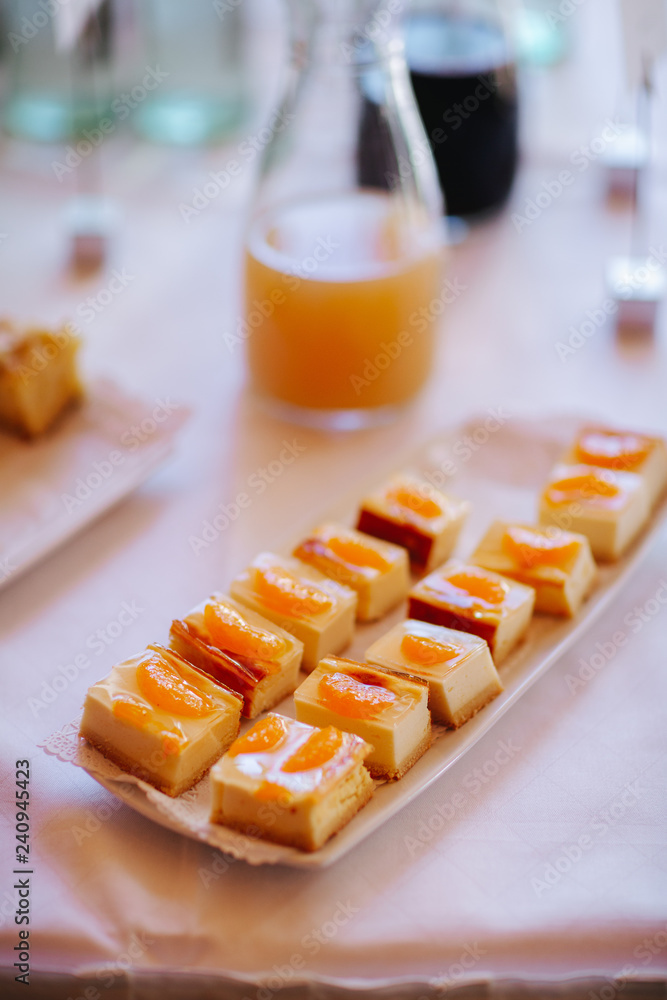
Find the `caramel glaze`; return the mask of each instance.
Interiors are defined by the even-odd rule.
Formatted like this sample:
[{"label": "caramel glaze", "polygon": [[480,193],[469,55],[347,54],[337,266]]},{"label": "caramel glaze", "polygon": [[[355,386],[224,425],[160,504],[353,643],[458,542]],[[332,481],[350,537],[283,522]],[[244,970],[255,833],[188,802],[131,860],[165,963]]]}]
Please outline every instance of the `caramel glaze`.
[{"label": "caramel glaze", "polygon": [[464,617],[449,609],[431,604],[418,598],[410,597],[407,617],[419,620],[476,635],[491,644],[497,629],[497,622],[487,621],[481,618]]},{"label": "caramel glaze", "polygon": [[422,568],[426,566],[433,546],[433,538],[419,530],[416,526],[405,523],[397,523],[384,516],[362,509],[356,525],[357,530],[364,532],[374,537],[402,546],[408,550],[411,562],[415,568]]}]

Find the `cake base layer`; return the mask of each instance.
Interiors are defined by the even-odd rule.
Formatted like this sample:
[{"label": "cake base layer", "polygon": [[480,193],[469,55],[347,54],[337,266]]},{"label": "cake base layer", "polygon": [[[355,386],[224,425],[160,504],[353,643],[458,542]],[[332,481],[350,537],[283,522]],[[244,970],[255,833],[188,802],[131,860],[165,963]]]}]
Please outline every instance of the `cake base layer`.
[{"label": "cake base layer", "polygon": [[368,801],[373,793],[374,784],[365,767],[359,762],[330,793],[319,801],[291,801],[286,795],[285,800],[261,801],[242,788],[213,781],[212,789],[213,797],[211,821],[222,824],[245,834],[309,852],[317,850],[349,822]]}]

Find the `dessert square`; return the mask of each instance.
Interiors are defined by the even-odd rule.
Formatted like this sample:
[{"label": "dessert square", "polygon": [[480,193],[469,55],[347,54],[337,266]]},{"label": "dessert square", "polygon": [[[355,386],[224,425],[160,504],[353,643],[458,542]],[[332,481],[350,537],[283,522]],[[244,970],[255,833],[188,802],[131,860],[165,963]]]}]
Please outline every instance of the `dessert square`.
[{"label": "dessert square", "polygon": [[262,552],[250,566],[233,580],[230,589],[233,598],[298,638],[304,645],[302,668],[310,672],[325,655],[341,652],[351,640],[354,630],[357,596],[353,590],[330,579],[313,567],[296,559]]},{"label": "dessert square", "polygon": [[535,589],[535,611],[571,617],[576,614],[593,586],[597,572],[588,540],[584,535],[568,532],[552,526],[542,527],[513,524],[496,521],[490,527],[471,558],[473,563],[486,569],[492,570]]},{"label": "dessert square", "polygon": [[327,576],[353,589],[358,595],[356,618],[360,621],[371,621],[380,618],[406,597],[410,584],[408,553],[403,547],[379,540],[356,530],[329,523],[318,528],[294,550],[293,556],[313,566]]},{"label": "dessert square", "polygon": [[303,651],[303,643],[292,635],[229,597],[216,593],[189,612],[182,620],[173,620],[170,632],[170,645],[190,663],[241,695],[244,701],[243,716],[252,718],[275,705],[295,689]]},{"label": "dessert square", "polygon": [[229,826],[249,835],[308,851],[315,851],[351,820],[372,795],[373,783],[363,763],[370,748],[360,737],[333,728],[319,729],[271,712],[237,740],[211,771],[212,806],[211,821]]},{"label": "dessert square", "polygon": [[609,469],[615,472],[631,472],[640,475],[645,481],[650,506],[655,505],[667,485],[667,446],[663,439],[637,432],[621,430],[598,426],[587,426],[580,431],[571,450],[564,460],[567,463],[589,465]]},{"label": "dessert square", "polygon": [[326,657],[297,689],[294,696],[297,720],[319,726],[333,726],[361,737],[373,748],[366,758],[365,764],[374,779],[399,779],[421,756],[431,744],[431,727],[428,706],[428,686],[419,680],[401,677],[367,664],[337,657]]},{"label": "dessert square", "polygon": [[76,356],[80,342],[67,325],[52,332],[38,327],[21,330],[5,319],[0,324],[0,425],[13,432],[29,438],[40,435],[50,427],[66,409],[78,402],[83,395],[76,365]]},{"label": "dessert square", "polygon": [[453,550],[469,510],[469,504],[449,497],[435,489],[425,480],[413,475],[403,474],[393,478],[362,501],[357,523],[358,530],[392,543],[406,547],[413,567],[417,572],[431,569],[445,561]]},{"label": "dessert square", "polygon": [[486,642],[475,635],[412,619],[408,619],[398,624],[369,647],[366,653],[366,660],[385,669],[422,678],[429,684],[429,707],[433,721],[451,728],[459,728],[504,690]]},{"label": "dessert square", "polygon": [[238,734],[242,704],[242,697],[218,684],[186,662],[174,650],[152,643],[145,651],[115,666],[108,677],[94,684],[87,693],[80,729],[81,735],[120,768],[148,782],[169,796],[177,796],[194,785],[230,745]]},{"label": "dessert square", "polygon": [[569,465],[561,464],[554,469],[540,499],[539,510],[539,522],[543,525],[552,525],[584,535],[588,538],[593,555],[597,560],[612,561],[620,557],[635,539],[647,522],[651,510],[645,481],[637,473],[616,471],[583,464]]},{"label": "dessert square", "polygon": [[535,602],[535,590],[530,587],[480,567],[458,561],[451,561],[418,583],[409,594],[408,617],[477,635],[488,643],[495,663],[500,663],[523,636],[530,622]]}]

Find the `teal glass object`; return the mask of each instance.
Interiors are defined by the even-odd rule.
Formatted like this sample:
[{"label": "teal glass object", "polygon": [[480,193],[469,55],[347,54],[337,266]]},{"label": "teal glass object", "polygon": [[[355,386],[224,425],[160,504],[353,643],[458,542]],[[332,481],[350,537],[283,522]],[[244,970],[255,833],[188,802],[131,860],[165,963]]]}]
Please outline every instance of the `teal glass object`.
[{"label": "teal glass object", "polygon": [[113,42],[113,13],[110,0],[104,0],[94,14],[88,18],[74,46],[68,49],[60,48],[56,40],[55,14],[41,0],[7,0],[4,16],[6,31],[5,45],[7,64],[7,96],[3,113],[3,126],[6,131],[18,137],[34,141],[57,142],[73,138],[96,126],[101,119],[112,116],[111,66]]},{"label": "teal glass object", "polygon": [[178,145],[197,145],[220,141],[235,133],[247,119],[249,104],[246,59],[246,27],[243,0],[137,0],[136,8],[143,57],[147,65],[159,68],[167,76],[132,115],[132,125],[139,134],[152,141]]}]

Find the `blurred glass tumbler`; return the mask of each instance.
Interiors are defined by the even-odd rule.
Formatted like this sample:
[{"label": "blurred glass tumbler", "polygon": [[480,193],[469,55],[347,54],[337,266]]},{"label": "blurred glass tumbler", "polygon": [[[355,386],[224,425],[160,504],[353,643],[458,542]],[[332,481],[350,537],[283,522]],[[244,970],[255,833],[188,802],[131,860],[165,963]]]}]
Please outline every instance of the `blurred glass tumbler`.
[{"label": "blurred glass tumbler", "polygon": [[164,81],[137,109],[132,118],[134,129],[144,137],[156,142],[181,145],[205,144],[221,140],[236,132],[245,121],[248,109],[248,94],[245,45],[246,39],[243,0],[136,0],[145,59],[150,66],[158,66],[166,75]]},{"label": "blurred glass tumbler", "polygon": [[[395,0],[288,0],[291,23],[291,62],[284,101],[273,120],[279,123],[263,153],[259,182],[247,237],[245,277],[246,313],[237,333],[245,341],[252,386],[274,414],[314,426],[344,430],[388,421],[421,390],[431,368],[440,289],[442,245],[441,199],[437,178],[409,82]],[[374,92],[382,124],[381,134],[361,128],[368,89]],[[361,179],[362,164],[372,157],[378,181]]]},{"label": "blurred glass tumbler", "polygon": [[113,35],[113,16],[110,0],[103,0],[95,12],[85,21],[81,32],[73,47],[69,49],[57,46],[55,14],[42,0],[7,0],[3,15],[7,61],[7,95],[2,123],[8,132],[25,139],[48,142],[63,141],[96,127],[101,118],[111,117],[111,62]]}]

